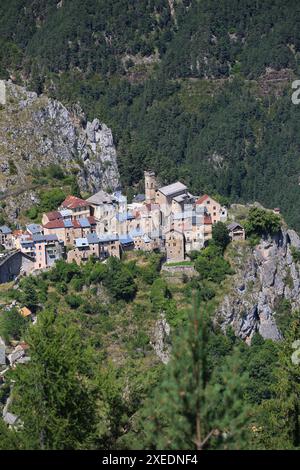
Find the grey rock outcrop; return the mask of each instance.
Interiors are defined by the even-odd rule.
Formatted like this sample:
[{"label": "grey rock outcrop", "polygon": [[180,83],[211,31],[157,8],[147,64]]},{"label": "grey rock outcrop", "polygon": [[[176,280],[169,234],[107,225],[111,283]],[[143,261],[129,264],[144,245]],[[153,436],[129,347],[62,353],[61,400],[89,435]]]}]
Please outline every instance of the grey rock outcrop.
[{"label": "grey rock outcrop", "polygon": [[163,363],[166,364],[169,362],[171,351],[171,347],[168,341],[170,333],[170,327],[165,318],[163,313],[160,318],[156,322],[154,328],[153,334],[153,338],[150,344],[151,344],[156,354]]},{"label": "grey rock outcrop", "polygon": [[233,287],[230,293],[226,296],[216,312],[215,321],[225,331],[228,326],[232,327],[237,335],[250,344],[253,335],[257,330],[265,339],[280,340],[282,336],[276,323],[276,309],[280,300],[285,299],[290,301],[292,309],[300,308],[300,280],[299,265],[294,262],[291,251],[291,247],[300,248],[300,239],[295,231],[282,229],[279,235],[263,240],[254,248],[244,244],[237,245],[235,249],[235,274],[233,280]]},{"label": "grey rock outcrop", "polygon": [[[6,199],[8,215],[12,218],[17,217],[21,209],[27,208],[37,200],[35,188],[32,187],[37,171],[51,164],[57,164],[68,174],[76,174],[79,187],[84,191],[95,192],[101,189],[116,189],[119,185],[119,176],[116,151],[111,130],[103,123],[96,119],[89,122],[79,106],[75,106],[71,109],[67,109],[63,104],[44,95],[38,95],[6,81],[6,105],[0,109],[0,166],[1,170],[0,187],[0,193],[14,192],[13,197]],[[19,197],[17,194],[21,187],[29,189]]]}]

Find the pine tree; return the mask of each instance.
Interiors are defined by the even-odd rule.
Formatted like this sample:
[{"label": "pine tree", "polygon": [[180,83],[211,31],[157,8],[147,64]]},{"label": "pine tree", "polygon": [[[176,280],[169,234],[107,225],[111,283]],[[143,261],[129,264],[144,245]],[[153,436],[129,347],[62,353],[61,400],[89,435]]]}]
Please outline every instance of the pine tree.
[{"label": "pine tree", "polygon": [[88,356],[86,348],[80,335],[79,327],[66,316],[58,315],[52,310],[39,314],[37,325],[31,328],[26,340],[29,345],[31,361],[25,366],[19,366],[13,373],[12,378],[14,382],[12,408],[13,412],[20,416],[23,425],[18,434],[24,448],[29,449],[71,449],[82,448],[87,442],[94,430],[96,413],[95,408],[95,403],[88,379]]},{"label": "pine tree", "polygon": [[243,400],[243,396],[248,377],[242,373],[238,352],[233,354],[230,362],[225,361],[221,368],[211,371],[209,361],[209,339],[212,331],[210,322],[206,314],[196,304],[190,319],[186,334],[173,345],[173,360],[168,367],[163,381],[157,388],[152,399],[145,408],[142,414],[141,427],[145,429],[138,438],[139,443],[133,443],[147,448],[164,449],[194,449],[199,450],[213,448],[243,448],[246,444],[246,437],[248,429],[249,411]]},{"label": "pine tree", "polygon": [[293,355],[297,357],[297,351],[293,346],[297,346],[300,336],[300,322],[299,313],[296,313],[294,319],[283,343],[280,349],[278,363],[275,374],[277,379],[272,388],[272,398],[263,402],[261,406],[257,408],[257,419],[255,425],[255,432],[253,437],[254,447],[265,449],[300,449],[300,365],[297,360],[293,360]]}]

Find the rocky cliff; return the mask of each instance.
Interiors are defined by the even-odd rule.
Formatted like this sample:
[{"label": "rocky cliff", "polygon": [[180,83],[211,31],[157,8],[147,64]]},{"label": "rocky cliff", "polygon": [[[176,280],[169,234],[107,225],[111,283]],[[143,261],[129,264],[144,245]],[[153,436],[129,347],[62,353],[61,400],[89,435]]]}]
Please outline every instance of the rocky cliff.
[{"label": "rocky cliff", "polygon": [[[78,184],[82,190],[92,192],[101,189],[115,189],[119,184],[119,176],[116,159],[116,153],[111,130],[97,119],[92,122],[88,122],[86,117],[79,107],[75,106],[71,111],[59,102],[48,98],[44,95],[38,95],[6,81],[6,103],[0,107],[0,191],[5,193],[20,188],[29,188],[36,171],[53,163],[59,165],[67,174],[71,172],[77,175]],[[35,200],[32,191],[22,196],[23,201]]]},{"label": "rocky cliff", "polygon": [[279,234],[271,238],[261,240],[260,244],[253,248],[246,243],[236,243],[231,249],[231,255],[236,273],[233,278],[233,285],[230,292],[224,299],[216,313],[215,321],[225,330],[229,326],[233,327],[236,334],[250,344],[253,334],[257,331],[265,338],[279,340],[282,335],[276,323],[276,311],[279,301],[283,299],[289,300],[293,309],[300,308],[300,279],[299,266],[293,259],[291,247],[300,248],[300,239],[295,231],[282,229]]}]

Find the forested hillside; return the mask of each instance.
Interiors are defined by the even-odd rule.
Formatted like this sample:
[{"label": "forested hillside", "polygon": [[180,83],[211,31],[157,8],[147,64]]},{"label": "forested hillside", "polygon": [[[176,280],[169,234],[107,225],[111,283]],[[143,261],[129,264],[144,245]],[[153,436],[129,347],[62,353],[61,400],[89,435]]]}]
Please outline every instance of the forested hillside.
[{"label": "forested hillside", "polygon": [[300,11],[297,0],[274,1],[226,0],[130,0],[74,0],[48,1],[2,0],[0,7],[0,73],[2,78],[11,78],[39,92],[45,92],[67,103],[79,102],[90,117],[98,116],[112,128],[117,146],[121,178],[130,195],[132,186],[141,186],[142,170],[150,167],[156,170],[165,183],[179,177],[188,184],[195,193],[208,192],[217,193],[231,200],[252,201],[256,200],[269,207],[280,206],[288,223],[300,230],[300,217],[297,205],[300,196],[299,122],[299,108],[291,103],[291,82],[300,73],[298,64],[300,41],[299,23]]}]

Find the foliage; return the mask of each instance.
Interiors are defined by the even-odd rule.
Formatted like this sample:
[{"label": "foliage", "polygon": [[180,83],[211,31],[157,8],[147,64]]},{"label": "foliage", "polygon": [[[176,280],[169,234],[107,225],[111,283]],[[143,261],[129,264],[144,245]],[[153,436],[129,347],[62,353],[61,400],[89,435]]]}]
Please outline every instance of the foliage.
[{"label": "foliage", "polygon": [[[153,398],[149,400],[141,414],[139,441],[133,441],[134,448],[142,446],[148,449],[177,449],[234,448],[238,445],[242,447],[247,430],[248,409],[243,400],[244,387],[248,377],[243,373],[239,359],[232,355],[230,364],[225,361],[222,367],[211,372],[208,363],[210,337],[212,333],[208,319],[203,311],[195,310],[190,316],[187,327],[176,344],[172,362],[166,370],[161,383],[155,391]],[[232,375],[232,367],[235,372]]]},{"label": "foliage", "polygon": [[20,438],[28,449],[70,449],[79,448],[88,442],[88,438],[95,427],[95,418],[96,404],[86,378],[90,366],[86,348],[82,342],[78,328],[65,316],[57,315],[53,312],[47,311],[39,316],[38,324],[30,330],[26,340],[30,348],[31,361],[27,367],[17,368],[13,375],[16,382],[13,392],[15,411],[21,416],[24,426],[20,432]]},{"label": "foliage", "polygon": [[6,341],[19,339],[27,328],[28,326],[28,321],[24,318],[21,315],[16,308],[12,308],[8,310],[2,309],[0,316],[0,334],[4,339]]},{"label": "foliage", "polygon": [[227,261],[223,258],[222,253],[222,249],[214,244],[210,244],[210,245],[202,250],[197,258],[195,262],[195,267],[199,274],[199,279],[212,281],[218,283],[222,282],[228,274],[232,274],[232,269]]},{"label": "foliage", "polygon": [[250,209],[248,217],[245,223],[245,228],[247,235],[252,236],[261,236],[272,235],[276,233],[280,230],[281,225],[281,221],[279,216],[270,211],[269,211],[255,207]]},{"label": "foliage", "polygon": [[216,245],[221,247],[223,251],[224,251],[230,241],[229,233],[227,228],[225,224],[219,221],[214,224],[212,228],[212,239]]},{"label": "foliage", "polygon": [[120,299],[129,300],[133,298],[136,292],[136,287],[133,275],[130,273],[129,269],[116,258],[114,257],[109,257],[107,264],[107,269],[106,276],[104,280],[104,284],[109,290],[113,298],[120,300]]},{"label": "foliage", "polygon": [[299,420],[300,419],[299,410],[300,387],[299,386],[299,362],[292,361],[292,354],[296,352],[293,346],[294,341],[299,339],[299,315],[298,313],[279,352],[278,363],[275,370],[276,378],[271,387],[272,393],[272,398],[263,402],[257,416],[256,427],[258,431],[255,436],[254,442],[258,448],[269,449],[299,449],[300,445]]}]

